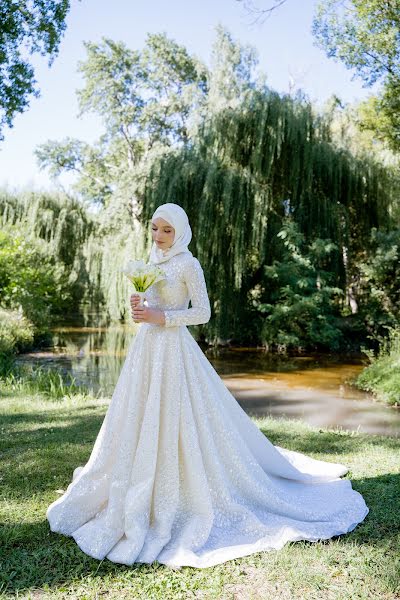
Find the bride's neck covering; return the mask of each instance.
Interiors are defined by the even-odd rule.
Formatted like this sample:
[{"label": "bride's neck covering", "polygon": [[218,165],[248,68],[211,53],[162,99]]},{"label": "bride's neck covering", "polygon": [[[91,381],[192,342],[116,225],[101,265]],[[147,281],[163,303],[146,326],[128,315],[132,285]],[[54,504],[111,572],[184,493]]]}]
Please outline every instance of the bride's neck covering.
[{"label": "bride's neck covering", "polygon": [[185,253],[192,254],[188,247],[192,237],[192,233],[187,214],[182,207],[173,203],[167,203],[158,207],[152,216],[152,220],[160,217],[169,223],[175,230],[175,235],[173,245],[165,251],[157,247],[157,243],[153,242],[150,254],[149,262],[156,264],[164,262],[168,260],[173,256],[179,253]]}]

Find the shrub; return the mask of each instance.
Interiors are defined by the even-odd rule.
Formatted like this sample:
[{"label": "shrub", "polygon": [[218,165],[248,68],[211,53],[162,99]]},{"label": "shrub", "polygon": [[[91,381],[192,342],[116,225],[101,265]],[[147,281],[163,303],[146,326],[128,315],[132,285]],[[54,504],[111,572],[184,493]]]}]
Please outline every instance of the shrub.
[{"label": "shrub", "polygon": [[44,240],[36,239],[27,237],[26,233],[16,227],[7,227],[0,232],[0,302],[3,307],[12,310],[20,309],[23,313],[38,329],[46,329],[52,317],[65,311],[71,302],[71,286],[64,268],[62,264],[56,264],[55,258],[48,252],[48,246]]},{"label": "shrub", "polygon": [[293,221],[288,220],[278,235],[282,242],[282,259],[264,268],[263,291],[256,308],[264,316],[261,334],[264,342],[269,345],[287,348],[298,347],[338,349],[342,342],[342,335],[338,322],[340,314],[337,300],[343,294],[342,290],[334,285],[335,275],[328,270],[331,255],[337,251],[337,247],[329,240],[316,239],[308,245]]},{"label": "shrub", "polygon": [[13,356],[18,352],[29,349],[33,343],[35,330],[33,324],[23,315],[21,311],[13,311],[0,308],[0,373],[7,372],[11,367],[13,360]]},{"label": "shrub", "polygon": [[358,376],[356,383],[360,388],[373,393],[379,399],[396,406],[400,405],[400,328],[391,328],[388,338],[382,342],[377,356],[373,356],[371,352],[369,353],[370,363]]}]

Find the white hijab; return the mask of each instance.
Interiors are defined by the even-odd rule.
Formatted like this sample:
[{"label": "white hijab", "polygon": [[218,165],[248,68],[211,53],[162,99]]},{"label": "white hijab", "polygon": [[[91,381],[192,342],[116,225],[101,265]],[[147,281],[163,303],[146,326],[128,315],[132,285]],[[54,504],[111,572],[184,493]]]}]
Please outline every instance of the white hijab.
[{"label": "white hijab", "polygon": [[192,255],[191,251],[187,247],[192,239],[192,233],[187,214],[182,207],[173,203],[167,203],[158,207],[152,216],[152,220],[159,217],[168,222],[175,230],[175,235],[173,245],[165,251],[157,247],[157,245],[154,241],[151,249],[149,261],[154,264],[165,262],[175,255],[183,252]]}]

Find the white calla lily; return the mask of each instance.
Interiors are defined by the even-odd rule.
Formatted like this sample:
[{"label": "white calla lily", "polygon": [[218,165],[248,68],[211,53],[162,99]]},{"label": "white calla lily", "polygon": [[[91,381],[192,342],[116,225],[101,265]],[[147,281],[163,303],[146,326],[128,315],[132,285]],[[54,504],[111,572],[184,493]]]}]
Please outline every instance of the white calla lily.
[{"label": "white calla lily", "polygon": [[129,260],[126,266],[122,271],[128,278],[134,286],[137,292],[144,292],[148,290],[151,285],[165,278],[165,274],[163,270],[156,265],[149,263],[146,264],[143,260]]}]

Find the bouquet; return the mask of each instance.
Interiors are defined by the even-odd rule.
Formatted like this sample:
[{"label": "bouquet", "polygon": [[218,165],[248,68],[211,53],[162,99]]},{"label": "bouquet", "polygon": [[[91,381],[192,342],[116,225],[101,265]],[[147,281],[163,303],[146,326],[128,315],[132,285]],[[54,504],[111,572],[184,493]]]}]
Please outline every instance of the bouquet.
[{"label": "bouquet", "polygon": [[128,278],[134,286],[136,293],[140,295],[140,306],[143,306],[144,294],[153,284],[165,278],[165,274],[163,270],[156,265],[150,263],[146,264],[143,260],[134,261],[130,260],[122,271]]}]

